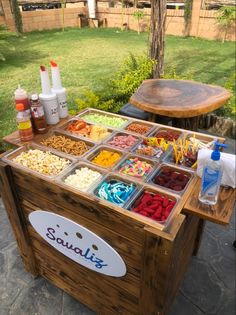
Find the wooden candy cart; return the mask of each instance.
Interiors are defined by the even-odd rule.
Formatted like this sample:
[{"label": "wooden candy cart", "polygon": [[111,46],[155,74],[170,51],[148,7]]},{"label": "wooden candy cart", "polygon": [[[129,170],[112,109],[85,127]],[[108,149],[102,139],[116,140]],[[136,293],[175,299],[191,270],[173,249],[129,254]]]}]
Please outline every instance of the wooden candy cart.
[{"label": "wooden candy cart", "polygon": [[[90,193],[85,193],[65,185],[59,181],[17,166],[11,159],[21,151],[14,151],[4,154],[0,162],[0,187],[4,204],[14,233],[21,256],[26,270],[35,276],[42,276],[101,315],[159,315],[168,314],[168,310],[179,288],[192,256],[196,255],[200,242],[205,220],[209,220],[219,224],[228,224],[232,213],[236,192],[232,189],[221,188],[218,205],[207,208],[199,203],[198,198],[200,181],[193,171],[192,181],[182,195],[168,192],[160,187],[156,188],[149,182],[141,182],[137,184],[151,191],[156,191],[173,198],[178,201],[173,214],[167,224],[162,225],[150,219],[102,200]],[[70,230],[63,231],[65,239],[77,226],[80,231],[78,238],[78,244],[81,238],[81,229],[90,235],[92,233],[98,243],[92,244],[94,252],[99,250],[99,246],[110,246],[108,256],[117,255],[110,263],[114,270],[109,274],[104,274],[80,261],[76,261],[67,254],[47,241],[40,231],[34,228],[29,219],[29,215],[38,211],[45,211],[55,215],[59,215],[61,220],[69,220],[72,225]],[[5,137],[6,141],[22,149],[17,132]],[[65,124],[66,119],[52,129],[60,130],[60,125]],[[197,137],[210,139],[211,137],[195,133]],[[38,144],[42,136],[37,135],[34,139]],[[122,263],[122,271],[120,275],[116,274]],[[150,123],[152,127],[167,127],[154,124]],[[109,171],[115,176],[116,171]],[[67,250],[72,249],[68,243]],[[94,261],[91,255],[90,264]],[[54,232],[57,225],[55,221]],[[63,245],[61,240],[58,245]],[[102,114],[110,114],[97,111]]]}]

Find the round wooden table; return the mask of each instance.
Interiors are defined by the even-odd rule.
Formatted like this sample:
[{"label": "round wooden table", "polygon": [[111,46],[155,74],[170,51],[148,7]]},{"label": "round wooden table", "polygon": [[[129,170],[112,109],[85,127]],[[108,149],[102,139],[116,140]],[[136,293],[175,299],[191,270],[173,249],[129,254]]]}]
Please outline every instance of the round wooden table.
[{"label": "round wooden table", "polygon": [[198,124],[199,116],[210,112],[224,105],[224,103],[230,98],[230,93],[225,89],[219,86],[215,86],[192,81],[182,80],[152,79],[148,80],[145,80],[138,89],[132,96],[130,100],[131,104],[150,113],[150,121],[156,121],[158,115],[173,117],[173,124],[178,127],[186,129],[197,130]]}]

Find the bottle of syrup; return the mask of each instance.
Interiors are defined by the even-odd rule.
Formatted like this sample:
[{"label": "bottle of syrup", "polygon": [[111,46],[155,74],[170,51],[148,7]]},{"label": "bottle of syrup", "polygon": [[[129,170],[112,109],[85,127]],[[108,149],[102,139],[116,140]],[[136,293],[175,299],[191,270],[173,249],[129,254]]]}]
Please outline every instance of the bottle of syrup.
[{"label": "bottle of syrup", "polygon": [[43,107],[41,103],[37,94],[32,94],[30,100],[30,105],[32,120],[34,131],[37,133],[42,134],[47,132],[47,125],[46,121]]},{"label": "bottle of syrup", "polygon": [[16,120],[19,132],[20,139],[22,142],[26,142],[32,140],[33,138],[33,131],[31,122],[31,118],[29,112],[29,111],[24,109],[25,107],[23,103],[20,103],[16,104],[16,109],[18,112],[16,118]]}]

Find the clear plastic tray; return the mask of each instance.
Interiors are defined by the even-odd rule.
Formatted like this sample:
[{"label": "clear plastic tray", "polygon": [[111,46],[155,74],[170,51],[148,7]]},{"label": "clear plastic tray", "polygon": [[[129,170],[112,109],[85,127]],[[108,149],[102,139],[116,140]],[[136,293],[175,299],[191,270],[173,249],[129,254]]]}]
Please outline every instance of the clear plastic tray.
[{"label": "clear plastic tray", "polygon": [[[141,136],[146,137],[150,134],[154,132],[156,130],[156,126],[153,123],[139,120],[133,120],[131,121],[130,121],[124,129],[124,131],[126,131],[134,134],[137,135]],[[149,130],[145,133],[144,134],[138,133],[134,131],[126,129],[131,125],[134,124],[134,123],[140,125],[146,126],[149,127]]]},{"label": "clear plastic tray", "polygon": [[[128,151],[132,151],[133,148],[141,141],[139,137],[138,136],[131,133],[125,132],[115,132],[105,141],[104,142],[104,143],[110,146],[121,150]],[[111,142],[115,136],[116,137],[117,136],[131,136],[135,138],[136,140],[136,142],[131,146],[127,148],[124,148],[118,147],[112,144],[110,144],[110,140]]]},{"label": "clear plastic tray", "polygon": [[[77,117],[78,118],[73,118],[69,120],[64,124],[57,128],[55,130],[62,131],[67,134],[71,135],[74,137],[82,139],[87,139],[85,140],[91,141],[95,143],[100,143],[104,142],[107,138],[109,138],[114,131],[114,129],[107,127],[105,127],[110,134],[109,134],[102,139],[98,141],[92,139],[89,137],[81,135],[83,134],[78,134],[75,132],[74,132],[67,130],[67,127],[74,122],[81,120],[83,121],[81,118]],[[100,126],[102,125],[92,123],[84,122],[90,126]]]},{"label": "clear plastic tray", "polygon": [[[178,141],[182,136],[182,132],[180,130],[172,129],[174,128],[164,127],[158,127],[155,131],[150,134],[149,137],[159,137],[158,134],[158,133],[163,132],[168,134],[168,132],[171,132],[175,134],[178,134],[178,139],[176,136],[176,144]],[[166,140],[172,142],[171,140],[165,139]]]},{"label": "clear plastic tray", "polygon": [[[142,186],[134,182],[133,181],[123,177],[116,174],[108,174],[101,180],[99,184],[97,184],[92,190],[91,188],[91,193],[99,199],[103,200],[111,204],[124,208],[126,208],[126,205],[129,204],[133,197],[138,193]],[[133,184],[135,188],[133,192],[131,194],[127,199],[127,200],[122,203],[116,203],[105,199],[98,196],[98,191],[103,182],[105,181],[109,183],[109,182],[113,180],[118,181],[118,182],[128,184]]]},{"label": "clear plastic tray", "polygon": [[[121,150],[117,149],[114,148],[106,145],[101,145],[97,147],[85,157],[87,161],[88,161],[94,165],[95,165],[102,168],[109,170],[113,170],[116,166],[118,163],[122,161],[125,155],[125,152]],[[104,150],[112,152],[116,152],[116,153],[120,154],[120,159],[113,164],[113,165],[109,167],[105,167],[97,164],[92,161],[101,151],[103,151]]]},{"label": "clear plastic tray", "polygon": [[[67,188],[69,188],[74,191],[76,192],[81,191],[87,193],[89,193],[93,187],[97,186],[98,183],[102,181],[104,177],[107,173],[107,171],[94,165],[82,161],[75,164],[68,169],[64,171],[59,175],[57,176],[55,180],[59,183]],[[70,185],[66,183],[65,184],[65,179],[69,177],[68,176],[75,174],[76,170],[78,170],[85,167],[86,167],[91,170],[99,172],[101,175],[100,177],[93,182],[92,183],[87,189],[81,189],[78,187]],[[83,178],[80,179],[83,181]]]},{"label": "clear plastic tray", "polygon": [[[153,159],[149,159],[143,156],[134,154],[128,154],[117,166],[114,170],[115,171],[119,173],[120,175],[129,177],[139,181],[147,181],[152,174],[155,170],[158,165],[159,165],[158,161],[154,161]],[[137,177],[127,174],[120,172],[120,170],[125,162],[130,159],[132,159],[133,158],[137,158],[142,161],[144,161],[148,163],[152,166],[152,168],[149,173],[145,176],[141,177]]]},{"label": "clear plastic tray", "polygon": [[[152,175],[149,179],[148,183],[165,190],[182,196],[189,186],[194,176],[194,173],[190,171],[188,171],[182,168],[165,163],[162,163]],[[177,191],[170,188],[168,188],[160,184],[154,182],[155,178],[163,172],[163,170],[170,170],[184,175],[188,177],[189,179],[187,183],[183,189]]]},{"label": "clear plastic tray", "polygon": [[[87,109],[81,112],[76,116],[74,117],[78,118],[78,117],[89,123],[91,123],[104,126],[110,128],[120,130],[124,128],[129,123],[130,119],[120,115],[107,112],[94,109],[90,108]],[[97,114],[102,116],[106,116],[116,118],[116,117],[121,119],[125,122],[121,125],[116,127],[110,125],[106,125],[102,123],[99,123],[86,119],[86,116],[90,114]]]},{"label": "clear plastic tray", "polygon": [[175,161],[174,156],[174,152],[173,147],[167,154],[163,160],[165,162],[181,168],[188,169],[188,170],[195,171],[197,167],[197,152],[196,155],[196,159],[193,165],[189,166],[185,164],[177,163]]},{"label": "clear plastic tray", "polygon": [[[163,160],[165,156],[166,156],[170,149],[170,145],[169,147],[166,151],[161,154],[160,157],[146,155],[141,153],[138,153],[137,151],[140,145],[145,145],[144,140],[142,140],[134,146],[132,150],[133,153],[150,159],[159,161]],[[154,149],[157,147],[153,147]]]},{"label": "clear plastic tray", "polygon": [[[51,150],[45,148],[45,147],[37,145],[32,143],[33,144],[28,144],[12,151],[3,157],[2,160],[13,167],[27,172],[31,174],[34,174],[41,177],[46,178],[55,179],[56,175],[57,176],[75,163],[76,160],[73,158],[69,158],[65,155],[54,150],[49,149]],[[53,175],[49,175],[42,173],[41,173],[26,166],[24,166],[18,163],[13,161],[13,159],[20,155],[22,152],[26,152],[30,150],[31,149],[35,150],[37,149],[44,152],[50,152],[55,155],[61,158],[63,158],[70,161],[70,164],[67,166],[57,174]]]},{"label": "clear plastic tray", "polygon": [[[52,130],[51,132],[41,137],[36,140],[34,140],[32,141],[43,147],[48,149],[49,150],[54,150],[57,152],[63,153],[64,154],[69,157],[71,157],[75,159],[80,159],[84,157],[85,155],[90,154],[88,153],[96,147],[95,143],[84,138],[80,139],[82,138],[75,137],[66,133],[59,131],[55,130],[55,131]],[[47,146],[42,143],[42,141],[47,139],[51,136],[54,136],[52,135],[59,136],[63,136],[72,140],[76,142],[81,141],[85,143],[89,149],[87,151],[80,155],[73,155],[73,154],[62,151],[59,149],[54,148]]]},{"label": "clear plastic tray", "polygon": [[217,141],[217,137],[205,135],[203,133],[202,135],[198,133],[190,133],[188,132],[183,135],[185,136],[187,140],[190,140],[190,138],[196,139],[196,140],[201,142],[203,144],[198,148],[202,148],[213,149],[214,147],[214,142]]},{"label": "clear plastic tray", "polygon": [[[167,192],[167,193],[159,189],[150,187],[145,185],[132,199],[129,204],[126,205],[126,209],[137,214],[137,215],[141,216],[145,218],[149,221],[157,223],[157,224],[161,230],[166,229],[176,215],[176,211],[178,208],[178,202],[180,201],[180,197],[171,193]],[[132,211],[139,203],[145,191],[152,195],[154,194],[158,194],[168,199],[176,202],[169,215],[166,220],[160,221],[155,220],[151,217],[147,217],[137,212]]]}]

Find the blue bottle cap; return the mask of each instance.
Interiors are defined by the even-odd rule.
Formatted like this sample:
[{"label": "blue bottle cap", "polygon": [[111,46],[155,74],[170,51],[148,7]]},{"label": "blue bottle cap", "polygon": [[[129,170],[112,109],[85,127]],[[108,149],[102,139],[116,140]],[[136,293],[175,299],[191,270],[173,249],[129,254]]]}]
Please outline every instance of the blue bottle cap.
[{"label": "blue bottle cap", "polygon": [[227,146],[226,144],[218,143],[220,142],[215,142],[215,145],[214,150],[211,155],[211,159],[215,161],[221,160],[220,159],[220,153],[219,148],[224,147],[222,148],[226,148]]}]

